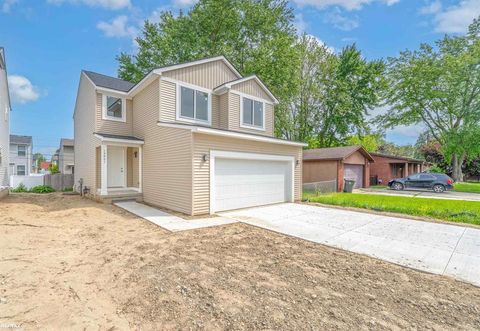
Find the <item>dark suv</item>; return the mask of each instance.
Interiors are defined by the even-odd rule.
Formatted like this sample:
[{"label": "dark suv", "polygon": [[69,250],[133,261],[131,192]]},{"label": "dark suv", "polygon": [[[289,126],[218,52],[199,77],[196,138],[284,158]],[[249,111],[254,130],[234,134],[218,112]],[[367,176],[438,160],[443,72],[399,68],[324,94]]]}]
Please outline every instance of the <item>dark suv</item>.
[{"label": "dark suv", "polygon": [[400,178],[391,180],[388,184],[390,188],[395,190],[412,189],[430,189],[437,193],[441,193],[447,190],[453,189],[453,180],[449,176],[445,174],[435,173],[417,173],[419,174],[412,175],[405,178]]}]

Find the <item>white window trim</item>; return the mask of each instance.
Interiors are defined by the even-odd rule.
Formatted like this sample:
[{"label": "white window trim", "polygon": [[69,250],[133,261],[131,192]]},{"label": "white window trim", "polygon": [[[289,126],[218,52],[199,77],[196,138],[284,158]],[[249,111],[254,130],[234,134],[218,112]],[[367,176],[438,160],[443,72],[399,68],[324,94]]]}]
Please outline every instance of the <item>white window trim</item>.
[{"label": "white window trim", "polygon": [[[102,119],[105,120],[120,122],[126,122],[126,98],[108,94],[102,94]],[[120,118],[109,116],[107,112],[107,98],[108,96],[116,98],[120,98],[122,101],[122,117]]]},{"label": "white window trim", "polygon": [[[28,154],[28,149],[27,145],[17,145],[17,157],[26,157]],[[20,151],[20,147],[24,147],[25,148],[24,151],[25,154],[24,155],[20,155],[19,153]]]},{"label": "white window trim", "polygon": [[[266,104],[265,100],[251,96],[242,94],[238,94],[240,95],[240,127],[244,128],[257,130],[260,131],[266,131],[265,118],[266,108]],[[243,104],[244,98],[263,103],[262,104],[262,126],[257,126],[253,124],[247,124],[243,122]],[[254,110],[253,108],[252,116],[254,115]],[[252,122],[254,122],[254,118],[252,117]]]},{"label": "white window trim", "polygon": [[[195,85],[186,83],[171,79],[163,78],[161,79],[176,84],[176,120],[182,122],[186,122],[207,125],[211,126],[212,118],[212,90],[208,89]],[[208,120],[206,121],[194,118],[186,117],[181,115],[181,87],[185,87],[193,90],[202,92],[207,93],[208,97],[208,101],[207,103],[208,107],[207,112]],[[194,108],[197,106],[194,100]],[[195,115],[195,108],[194,113]]]},{"label": "white window trim", "polygon": [[23,173],[24,171],[24,174],[19,176],[26,176],[27,174],[27,169],[26,165],[16,165],[15,171],[16,169],[16,172],[17,176],[19,172],[18,169],[19,167],[23,167],[24,168]]},{"label": "white window trim", "polygon": [[289,163],[290,170],[291,182],[289,202],[294,202],[295,198],[295,156],[281,155],[262,154],[242,152],[236,152],[216,150],[211,150],[209,160],[209,170],[210,186],[209,190],[210,194],[210,206],[209,210],[210,214],[214,214],[216,209],[215,202],[216,197],[215,193],[215,162],[216,158],[225,158],[247,160],[257,160],[280,161],[285,161]]}]

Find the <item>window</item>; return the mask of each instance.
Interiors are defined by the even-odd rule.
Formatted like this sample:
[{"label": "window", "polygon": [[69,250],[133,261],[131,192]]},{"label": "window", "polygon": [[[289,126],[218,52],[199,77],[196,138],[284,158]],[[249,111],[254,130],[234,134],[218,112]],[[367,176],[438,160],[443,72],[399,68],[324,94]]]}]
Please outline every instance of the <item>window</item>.
[{"label": "window", "polygon": [[179,94],[179,116],[184,119],[203,122],[210,122],[210,118],[209,93],[203,91],[197,90],[183,86],[179,86],[178,90]]},{"label": "window", "polygon": [[103,102],[102,106],[103,110],[103,119],[108,120],[122,121],[125,122],[126,110],[126,106],[125,99],[113,96],[103,95],[102,102]]},{"label": "window", "polygon": [[17,155],[20,156],[26,156],[26,146],[24,145],[18,145],[17,150]]},{"label": "window", "polygon": [[435,178],[434,176],[427,174],[421,174],[420,177],[420,179],[425,180],[434,180]]},{"label": "window", "polygon": [[26,174],[25,167],[26,169],[25,165],[17,165],[17,175],[23,176],[27,175]]},{"label": "window", "polygon": [[264,129],[264,103],[260,101],[254,100],[243,96],[242,101],[242,126],[253,127],[253,128]]}]

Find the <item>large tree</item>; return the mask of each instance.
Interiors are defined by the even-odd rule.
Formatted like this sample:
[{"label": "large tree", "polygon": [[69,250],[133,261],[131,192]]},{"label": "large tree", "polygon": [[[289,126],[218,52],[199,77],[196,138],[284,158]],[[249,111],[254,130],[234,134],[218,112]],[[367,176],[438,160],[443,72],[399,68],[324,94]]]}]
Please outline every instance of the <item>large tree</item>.
[{"label": "large tree", "polygon": [[480,117],[480,20],[476,19],[470,26],[467,34],[463,36],[447,36],[436,42],[434,47],[423,43],[417,51],[404,51],[396,58],[389,59],[388,70],[388,78],[390,87],[386,102],[392,106],[387,114],[380,116],[380,121],[388,127],[421,123],[425,125],[433,138],[441,145],[445,158],[450,160],[452,168],[452,177],[459,181],[463,180],[462,165],[467,158],[476,156],[479,137],[477,127]]},{"label": "large tree", "polygon": [[255,73],[265,82],[281,102],[276,108],[276,116],[280,119],[287,108],[286,101],[296,89],[295,73],[298,66],[297,50],[294,46],[296,39],[296,32],[293,26],[294,14],[286,0],[201,0],[190,10],[175,17],[171,12],[163,12],[158,23],[145,22],[142,35],[137,38],[138,52],[134,55],[123,53],[118,56],[120,77],[131,82],[138,82],[146,73],[157,67],[199,59],[211,56],[224,55],[244,75]]},{"label": "large tree", "polygon": [[369,127],[367,119],[368,110],[379,105],[385,85],[385,81],[383,77],[384,65],[383,61],[368,61],[364,59],[355,45],[347,46],[337,54],[333,52],[311,36],[304,35],[299,39],[297,47],[300,56],[300,61],[296,76],[296,89],[288,101],[288,108],[283,119],[286,124],[280,126],[282,136],[292,139],[308,141],[311,148],[336,146],[346,143],[348,137],[354,134],[365,134],[369,132]]}]

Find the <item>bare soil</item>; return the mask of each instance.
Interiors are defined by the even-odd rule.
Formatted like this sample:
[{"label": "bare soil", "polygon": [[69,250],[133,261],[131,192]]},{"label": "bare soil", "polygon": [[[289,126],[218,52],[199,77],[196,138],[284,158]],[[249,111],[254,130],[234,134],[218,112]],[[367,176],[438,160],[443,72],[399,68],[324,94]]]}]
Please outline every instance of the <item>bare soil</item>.
[{"label": "bare soil", "polygon": [[270,329],[309,330],[342,329],[363,330],[406,329],[471,330],[480,329],[480,288],[445,277],[423,273],[360,255],[338,250],[241,224],[236,224],[183,232],[171,233],[110,205],[103,205],[76,196],[20,194],[14,194],[0,201],[0,325],[18,323],[25,329],[145,330],[174,329],[237,330]]}]

